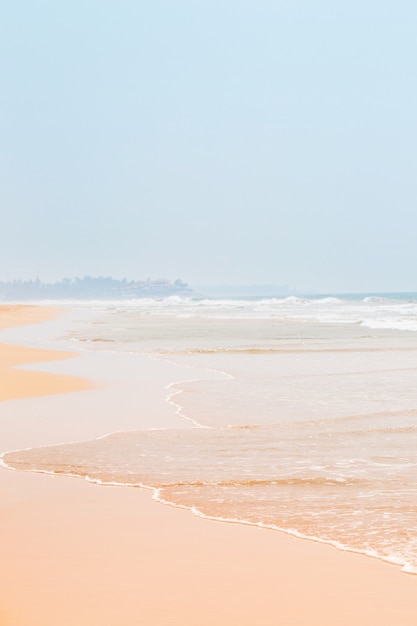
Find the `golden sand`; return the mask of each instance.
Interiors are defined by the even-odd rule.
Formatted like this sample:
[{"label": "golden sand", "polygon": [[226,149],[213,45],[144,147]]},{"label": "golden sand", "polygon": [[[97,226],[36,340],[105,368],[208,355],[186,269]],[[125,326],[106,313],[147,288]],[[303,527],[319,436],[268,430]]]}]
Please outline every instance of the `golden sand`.
[{"label": "golden sand", "polygon": [[0,330],[9,327],[11,327],[32,324],[56,318],[62,311],[62,309],[49,307],[43,307],[32,305],[0,305]]},{"label": "golden sand", "polygon": [[[359,555],[345,553],[321,544],[296,539],[277,532],[195,518],[189,511],[152,503],[149,492],[137,489],[95,486],[77,479],[0,470],[0,558],[0,626],[226,626],[415,626],[417,622],[417,576],[406,575],[394,566]],[[66,353],[20,349],[19,353],[0,352],[2,373],[27,357],[26,363],[53,358],[68,358]],[[9,383],[20,397],[34,395],[35,385],[29,371],[23,380],[19,370],[9,369]],[[48,374],[43,389],[52,393],[88,388],[82,379],[72,379],[70,387],[63,388],[63,376]],[[9,315],[8,324],[25,323],[24,307],[5,312],[2,306],[0,321]],[[53,310],[30,308],[26,323],[49,318],[55,314]]]},{"label": "golden sand", "polygon": [[[85,379],[69,376],[41,372],[13,369],[20,365],[72,358],[77,355],[70,352],[43,350],[4,344],[0,344],[0,400],[8,400],[25,397],[33,397],[70,392],[92,388],[92,384]],[[60,309],[33,306],[29,305],[11,305],[9,306],[0,306],[0,330],[10,326],[17,326],[35,323],[52,319],[60,313]]]}]

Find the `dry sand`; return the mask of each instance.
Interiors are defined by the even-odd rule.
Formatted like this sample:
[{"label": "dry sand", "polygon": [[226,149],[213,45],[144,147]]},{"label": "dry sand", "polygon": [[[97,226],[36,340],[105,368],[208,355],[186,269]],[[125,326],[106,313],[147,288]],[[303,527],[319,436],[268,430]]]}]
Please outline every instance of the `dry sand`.
[{"label": "dry sand", "polygon": [[[402,574],[397,567],[359,555],[345,553],[317,543],[296,539],[277,532],[195,518],[190,512],[152,502],[150,492],[138,489],[94,486],[78,479],[13,472],[0,468],[0,626],[278,626],[415,626],[417,622],[417,576]],[[19,362],[67,358],[68,354],[19,349],[11,356],[10,349],[0,349],[1,380],[7,370],[7,391],[2,383],[0,390],[10,399],[1,406],[16,417],[16,425],[5,419],[0,424],[1,452],[10,448],[11,442],[33,440],[33,445],[59,437],[59,420],[53,435],[48,434],[49,422],[38,423],[37,404],[47,399],[13,400],[9,398],[34,396],[34,377],[39,374],[7,369]],[[25,318],[25,307],[7,309],[0,307],[0,326],[40,321],[56,314],[55,310],[30,307]],[[91,388],[84,380],[71,378],[64,384],[62,375],[44,374],[42,391],[53,394]],[[55,406],[94,396],[99,403],[104,392],[98,389],[54,397]],[[142,395],[147,415],[153,414],[164,393],[162,382],[159,395],[155,392]],[[71,437],[84,432],[75,415]],[[98,411],[90,416],[97,433],[101,429]],[[20,422],[19,402],[28,415]],[[62,427],[61,442],[66,440],[70,433]],[[144,366],[139,375],[151,376]],[[41,436],[36,434],[36,427],[45,429]],[[25,432],[19,433],[19,424],[24,424]],[[153,376],[158,375],[156,363]]]}]

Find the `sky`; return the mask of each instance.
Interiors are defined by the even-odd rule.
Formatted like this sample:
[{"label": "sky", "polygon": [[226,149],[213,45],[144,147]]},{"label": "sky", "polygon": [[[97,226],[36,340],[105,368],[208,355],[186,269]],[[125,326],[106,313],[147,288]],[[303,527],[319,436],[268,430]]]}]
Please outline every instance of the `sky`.
[{"label": "sky", "polygon": [[339,3],[332,0],[151,0],[74,0],[70,2],[15,0],[0,8],[0,280],[37,278],[46,281],[83,275],[137,278],[182,278],[193,286],[220,284],[286,284],[295,289],[326,292],[417,291],[417,3],[412,1],[354,0]]}]

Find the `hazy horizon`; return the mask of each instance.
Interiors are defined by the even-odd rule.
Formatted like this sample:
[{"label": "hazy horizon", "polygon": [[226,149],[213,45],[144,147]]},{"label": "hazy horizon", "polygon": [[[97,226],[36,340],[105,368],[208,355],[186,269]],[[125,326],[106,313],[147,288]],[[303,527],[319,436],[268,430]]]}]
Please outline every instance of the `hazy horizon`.
[{"label": "hazy horizon", "polygon": [[79,275],[181,279],[193,285],[288,285],[299,292],[332,293],[417,291],[415,232],[417,228],[415,157],[417,88],[415,84],[417,7],[408,2],[358,2],[335,6],[330,0],[285,2],[224,0],[195,5],[191,0],[113,3],[108,0],[75,0],[70,4],[24,0],[3,6],[1,25],[2,112],[0,280],[39,278],[46,282]]},{"label": "hazy horizon", "polygon": [[[202,297],[228,299],[241,298],[266,298],[270,297],[284,298],[294,296],[305,297],[309,298],[333,296],[337,297],[376,296],[404,296],[417,297],[417,291],[329,291],[301,290],[295,286],[270,284],[227,284],[223,283],[211,284],[191,284],[178,278],[174,281],[169,281],[166,286],[167,292],[159,294],[153,291],[149,296],[145,291],[142,295],[131,295],[132,299],[138,297],[164,298],[175,295],[174,283],[182,283],[178,289],[179,295],[183,297],[197,298]],[[120,278],[109,276],[96,276],[83,275],[74,277],[64,277],[55,281],[41,281],[37,279],[30,279],[26,281],[17,278],[6,281],[0,280],[0,286],[7,284],[12,285],[16,282],[29,285],[39,283],[41,290],[48,287],[59,287],[69,282],[75,286],[79,280],[82,284],[87,279],[92,284],[91,299],[95,298],[94,286],[101,285],[100,281],[109,281],[119,282],[119,288],[123,287],[124,282],[131,286],[133,282],[139,285],[154,285],[167,278],[161,276],[152,278],[124,276]],[[40,299],[55,299],[51,291],[47,294],[40,293]],[[26,300],[32,292],[17,291],[15,295],[25,294]],[[58,299],[65,297],[58,292]],[[83,291],[83,296],[87,296],[88,292]],[[112,295],[117,299],[117,294]]]}]

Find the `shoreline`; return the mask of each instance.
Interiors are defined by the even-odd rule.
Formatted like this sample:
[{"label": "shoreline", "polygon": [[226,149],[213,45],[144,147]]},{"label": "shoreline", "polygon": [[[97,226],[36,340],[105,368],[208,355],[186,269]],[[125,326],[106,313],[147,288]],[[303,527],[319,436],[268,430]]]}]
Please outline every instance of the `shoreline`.
[{"label": "shoreline", "polygon": [[[190,509],[154,504],[148,490],[98,486],[60,476],[0,469],[0,486],[3,499],[0,526],[3,562],[0,597],[0,626],[85,626],[144,623],[151,626],[272,625],[280,623],[290,626],[349,626],[353,623],[362,626],[414,625],[417,621],[416,593],[417,579],[401,572],[399,567],[359,554],[345,552],[318,542],[239,523],[224,523],[192,515]],[[98,421],[97,408],[102,407],[107,391],[98,388],[94,379],[83,392],[51,396],[6,401],[1,405],[10,409],[22,405],[21,413],[14,408],[16,420],[30,412],[24,423],[26,441],[39,445],[39,414],[49,411],[55,416],[65,403],[68,413],[62,412],[62,423],[44,419],[42,437],[53,442],[60,433],[63,442],[69,435],[65,421],[79,408],[79,422],[88,414],[94,424],[74,426],[83,435],[106,427]],[[173,416],[173,407],[165,406],[164,382],[173,375],[167,364],[155,363],[151,373],[142,368],[140,374],[146,380],[135,399],[144,402],[143,419],[151,423],[153,416],[168,424]],[[67,361],[64,366],[81,370],[82,376],[94,363],[94,357],[84,357],[85,367],[78,358]],[[125,356],[122,377],[127,375],[131,359]],[[119,403],[125,388],[117,388],[114,401]],[[64,374],[50,374],[48,385],[55,381]],[[146,376],[152,376],[153,386],[147,391]],[[45,318],[46,309],[40,308],[38,322]],[[1,433],[10,427],[11,421],[2,423]],[[20,387],[20,399],[31,387]],[[23,436],[17,426],[16,441]],[[18,323],[24,324],[21,308]],[[117,404],[108,407],[109,414]],[[113,359],[108,355],[108,367]]]},{"label": "shoreline", "polygon": [[[75,376],[65,376],[61,374],[22,369],[27,366],[75,358],[77,353],[28,347],[0,342],[0,378],[1,382],[0,391],[0,401],[19,399],[25,397],[34,397],[73,392],[90,389],[94,386],[89,380]],[[0,309],[0,331],[13,326],[25,326],[29,324],[35,324],[55,319],[64,310],[50,307],[37,307],[33,305],[2,305]]]},{"label": "shoreline", "polygon": [[[139,482],[134,484],[125,482],[105,481],[76,473],[56,473],[52,471],[37,469],[23,469],[14,467],[5,461],[4,457],[8,455],[38,448],[37,446],[22,449],[10,450],[0,453],[0,467],[7,471],[18,472],[80,480],[94,486],[124,488],[139,488],[152,493],[151,499],[156,503],[189,512],[194,516],[200,519],[234,525],[251,527],[283,534],[296,539],[316,543],[346,553],[362,556],[399,568],[400,572],[412,576],[417,576],[417,572],[415,568],[406,563],[397,562],[386,557],[350,547],[337,542],[303,534],[298,531],[260,522],[254,522],[244,519],[223,517],[206,514],[195,506],[189,506],[173,502],[161,497],[162,488]],[[87,440],[73,441],[60,444],[50,444],[44,447],[51,447],[69,444],[85,443],[87,441],[95,441],[119,434],[123,434],[127,431],[116,431]]]}]

